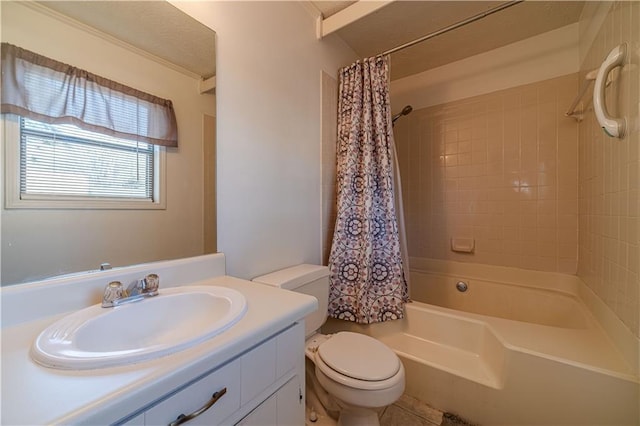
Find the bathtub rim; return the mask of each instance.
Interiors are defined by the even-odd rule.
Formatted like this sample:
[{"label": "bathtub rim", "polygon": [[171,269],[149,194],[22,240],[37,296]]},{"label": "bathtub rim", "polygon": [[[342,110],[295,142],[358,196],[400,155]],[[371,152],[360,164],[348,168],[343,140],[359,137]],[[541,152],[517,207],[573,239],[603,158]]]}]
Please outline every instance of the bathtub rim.
[{"label": "bathtub rim", "polygon": [[622,356],[636,378],[640,376],[640,338],[635,336],[631,331],[595,293],[581,278],[576,275],[522,269],[520,268],[426,258],[410,257],[409,262],[410,271],[440,275],[456,278],[464,278],[491,281],[507,285],[513,285],[541,289],[563,293],[576,297],[596,321],[596,325],[601,328],[607,337]]},{"label": "bathtub rim", "polygon": [[[540,319],[536,319],[512,318],[508,316],[496,313],[495,315],[478,311],[460,309],[460,311],[477,314],[483,316],[501,318],[514,321],[525,322],[542,326],[581,330],[593,327],[597,321],[577,293],[571,293],[566,291],[551,289],[546,287],[523,285],[522,283],[506,282],[501,282],[489,279],[480,279],[469,276],[456,275],[447,275],[420,270],[411,269],[411,278],[413,282],[420,281],[419,277],[423,277],[427,280],[433,280],[438,282],[438,287],[448,287],[454,282],[462,280],[472,289],[486,288],[488,286],[495,286],[520,290],[527,291],[547,297],[566,299],[563,303],[568,303],[567,308],[579,311],[581,317],[578,324],[562,324],[561,322],[549,323],[554,322],[551,317],[543,315],[541,318],[546,318],[550,321],[544,321]],[[410,292],[410,296],[416,296],[415,301],[450,309],[453,311],[459,311],[455,307],[443,305],[436,303],[429,303],[423,299],[430,296],[424,294],[424,290],[419,290],[414,293]],[[458,296],[458,292],[452,291],[456,296]]]},{"label": "bathtub rim", "polygon": [[[510,342],[508,338],[499,330],[494,326],[493,322],[512,321],[507,319],[460,311],[453,309],[430,304],[422,302],[412,301],[406,305],[405,309],[414,310],[422,310],[434,315],[440,315],[479,324],[484,325],[507,350],[524,353],[533,356],[548,359],[557,362],[592,371],[619,379],[635,383],[640,385],[640,376],[635,372],[631,371],[627,373],[613,370],[570,359],[523,347]],[[535,324],[534,327],[552,327],[543,325]],[[632,368],[628,363],[628,367]]]},{"label": "bathtub rim", "polygon": [[560,292],[578,297],[580,293],[580,280],[577,276],[558,273],[529,270],[512,267],[507,267],[491,265],[423,258],[416,258],[412,257],[409,262],[410,270],[423,273],[434,274],[494,282],[507,285],[526,287],[546,290],[553,292]]}]

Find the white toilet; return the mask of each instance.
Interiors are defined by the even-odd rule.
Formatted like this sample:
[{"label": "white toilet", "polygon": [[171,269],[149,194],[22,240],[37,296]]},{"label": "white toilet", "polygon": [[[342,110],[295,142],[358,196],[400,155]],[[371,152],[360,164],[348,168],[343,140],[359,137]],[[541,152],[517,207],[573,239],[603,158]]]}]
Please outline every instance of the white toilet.
[{"label": "white toilet", "polygon": [[346,426],[357,425],[379,425],[377,410],[393,403],[402,395],[405,385],[405,373],[402,363],[395,353],[381,342],[364,334],[348,332],[341,332],[331,335],[322,335],[318,331],[327,318],[329,286],[329,272],[328,267],[302,264],[256,278],[252,281],[314,296],[318,299],[319,309],[305,318],[305,352],[308,359],[307,384],[307,400],[320,400],[326,412],[339,411],[338,424]]}]

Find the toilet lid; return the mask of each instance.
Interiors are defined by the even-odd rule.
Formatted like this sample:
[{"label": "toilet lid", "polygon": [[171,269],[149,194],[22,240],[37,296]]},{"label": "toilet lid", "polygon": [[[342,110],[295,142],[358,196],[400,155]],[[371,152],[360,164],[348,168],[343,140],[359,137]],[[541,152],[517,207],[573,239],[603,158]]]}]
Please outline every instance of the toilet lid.
[{"label": "toilet lid", "polygon": [[327,366],[343,375],[364,381],[378,381],[385,380],[395,375],[400,367],[400,361],[394,352],[381,342],[364,334],[349,332],[339,332],[328,339],[318,347],[318,354]]}]

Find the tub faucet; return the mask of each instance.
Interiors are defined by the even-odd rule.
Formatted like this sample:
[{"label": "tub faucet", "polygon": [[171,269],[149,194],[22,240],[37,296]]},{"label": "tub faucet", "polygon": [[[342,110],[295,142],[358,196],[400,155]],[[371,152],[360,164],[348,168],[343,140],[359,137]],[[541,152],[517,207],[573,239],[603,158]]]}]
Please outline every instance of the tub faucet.
[{"label": "tub faucet", "polygon": [[117,281],[111,282],[105,287],[102,304],[102,308],[113,307],[141,300],[148,297],[152,297],[158,295],[159,281],[158,275],[154,274],[149,274],[142,279],[137,280],[130,284],[125,291],[121,282]]}]

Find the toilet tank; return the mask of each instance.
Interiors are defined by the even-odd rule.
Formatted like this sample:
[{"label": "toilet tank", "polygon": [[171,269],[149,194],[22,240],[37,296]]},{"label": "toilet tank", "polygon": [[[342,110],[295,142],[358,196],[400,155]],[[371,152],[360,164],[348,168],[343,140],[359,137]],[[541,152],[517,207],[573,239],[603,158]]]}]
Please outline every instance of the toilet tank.
[{"label": "toilet tank", "polygon": [[318,310],[310,314],[305,317],[305,336],[308,337],[319,329],[326,320],[327,316],[329,289],[329,271],[328,267],[324,266],[305,264],[301,264],[254,278],[252,281],[313,296],[318,300]]}]

